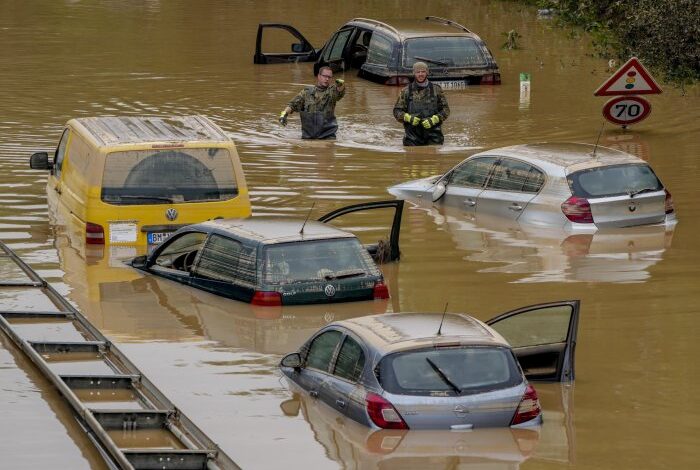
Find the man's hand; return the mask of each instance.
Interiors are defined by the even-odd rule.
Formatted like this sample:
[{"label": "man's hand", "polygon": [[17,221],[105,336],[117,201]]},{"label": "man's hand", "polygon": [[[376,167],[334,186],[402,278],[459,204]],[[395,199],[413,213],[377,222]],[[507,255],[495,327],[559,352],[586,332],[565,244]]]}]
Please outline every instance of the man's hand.
[{"label": "man's hand", "polygon": [[408,113],[404,113],[404,114],[403,118],[404,122],[408,123],[414,126],[416,126],[420,123],[420,119],[418,116],[412,115]]},{"label": "man's hand", "polygon": [[423,119],[421,123],[422,125],[425,129],[429,129],[434,126],[440,123],[440,119],[438,115],[434,115],[429,118]]},{"label": "man's hand", "polygon": [[335,78],[335,82],[338,87],[340,87],[344,86],[344,80],[342,79],[337,78],[336,80]]},{"label": "man's hand", "polygon": [[285,109],[280,114],[279,118],[279,122],[282,126],[286,126],[287,125],[287,121],[288,115]]}]

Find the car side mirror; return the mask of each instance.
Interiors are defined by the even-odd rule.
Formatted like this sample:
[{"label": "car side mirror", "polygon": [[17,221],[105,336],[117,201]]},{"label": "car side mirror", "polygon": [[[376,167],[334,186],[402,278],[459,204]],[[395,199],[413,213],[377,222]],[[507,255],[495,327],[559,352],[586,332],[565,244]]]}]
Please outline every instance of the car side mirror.
[{"label": "car side mirror", "polygon": [[301,404],[301,400],[298,398],[292,398],[281,402],[280,407],[285,416],[294,417],[299,415]]},{"label": "car side mirror", "polygon": [[49,161],[48,152],[38,152],[30,155],[30,168],[37,170],[51,170],[53,167],[53,162]]},{"label": "car side mirror", "polygon": [[445,193],[447,188],[447,186],[446,181],[442,180],[437,183],[437,184],[434,189],[432,195],[432,201],[435,202],[439,200]]},{"label": "car side mirror", "polygon": [[142,255],[134,258],[131,262],[131,266],[135,268],[145,268],[146,266],[147,257],[146,255]]},{"label": "car side mirror", "polygon": [[302,361],[299,353],[290,353],[282,358],[281,363],[280,361],[280,366],[284,367],[288,367],[292,368],[297,369],[301,368]]},{"label": "car side mirror", "polygon": [[291,51],[295,53],[301,53],[306,51],[305,48],[306,50],[304,43],[293,43],[291,46]]}]

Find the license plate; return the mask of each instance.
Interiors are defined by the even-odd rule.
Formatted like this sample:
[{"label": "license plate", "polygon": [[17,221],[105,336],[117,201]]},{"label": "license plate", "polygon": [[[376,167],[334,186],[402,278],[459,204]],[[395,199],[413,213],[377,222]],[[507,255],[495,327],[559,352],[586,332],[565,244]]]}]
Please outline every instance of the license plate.
[{"label": "license plate", "polygon": [[172,232],[151,232],[147,234],[147,243],[150,245],[160,244],[168,238],[169,238]]},{"label": "license plate", "polygon": [[447,81],[436,81],[436,83],[440,85],[443,89],[462,89],[467,88],[468,84],[466,80],[449,80]]}]

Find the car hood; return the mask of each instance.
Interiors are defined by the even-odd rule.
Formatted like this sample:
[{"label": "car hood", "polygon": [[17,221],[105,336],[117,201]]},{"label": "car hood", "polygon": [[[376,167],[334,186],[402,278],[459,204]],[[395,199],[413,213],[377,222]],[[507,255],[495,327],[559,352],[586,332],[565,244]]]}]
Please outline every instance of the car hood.
[{"label": "car hood", "polygon": [[433,176],[401,183],[388,188],[389,193],[397,197],[420,197],[426,194],[432,194],[436,181],[443,175],[433,175]]}]

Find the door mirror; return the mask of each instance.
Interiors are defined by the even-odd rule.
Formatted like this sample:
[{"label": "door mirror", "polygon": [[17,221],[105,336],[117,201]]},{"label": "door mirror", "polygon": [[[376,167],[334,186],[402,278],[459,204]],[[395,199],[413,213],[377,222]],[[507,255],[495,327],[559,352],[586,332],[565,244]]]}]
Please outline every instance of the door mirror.
[{"label": "door mirror", "polygon": [[301,401],[295,393],[295,397],[288,400],[283,401],[280,405],[280,407],[285,416],[293,417],[298,416],[300,411]]},{"label": "door mirror", "polygon": [[306,52],[306,49],[304,43],[293,43],[291,46],[291,51],[295,53],[301,53]]},{"label": "door mirror", "polygon": [[147,257],[146,255],[140,255],[142,256],[135,257],[131,262],[131,266],[135,268],[142,269],[146,267],[146,263]]},{"label": "door mirror", "polygon": [[437,201],[445,194],[447,187],[445,180],[440,180],[437,184],[434,189],[432,195],[432,201],[435,202]]},{"label": "door mirror", "polygon": [[280,366],[284,367],[288,367],[292,368],[297,369],[301,368],[302,361],[299,353],[290,353],[281,359]]},{"label": "door mirror", "polygon": [[48,152],[38,152],[30,155],[30,168],[38,170],[51,170],[53,167],[53,162],[49,161]]}]

